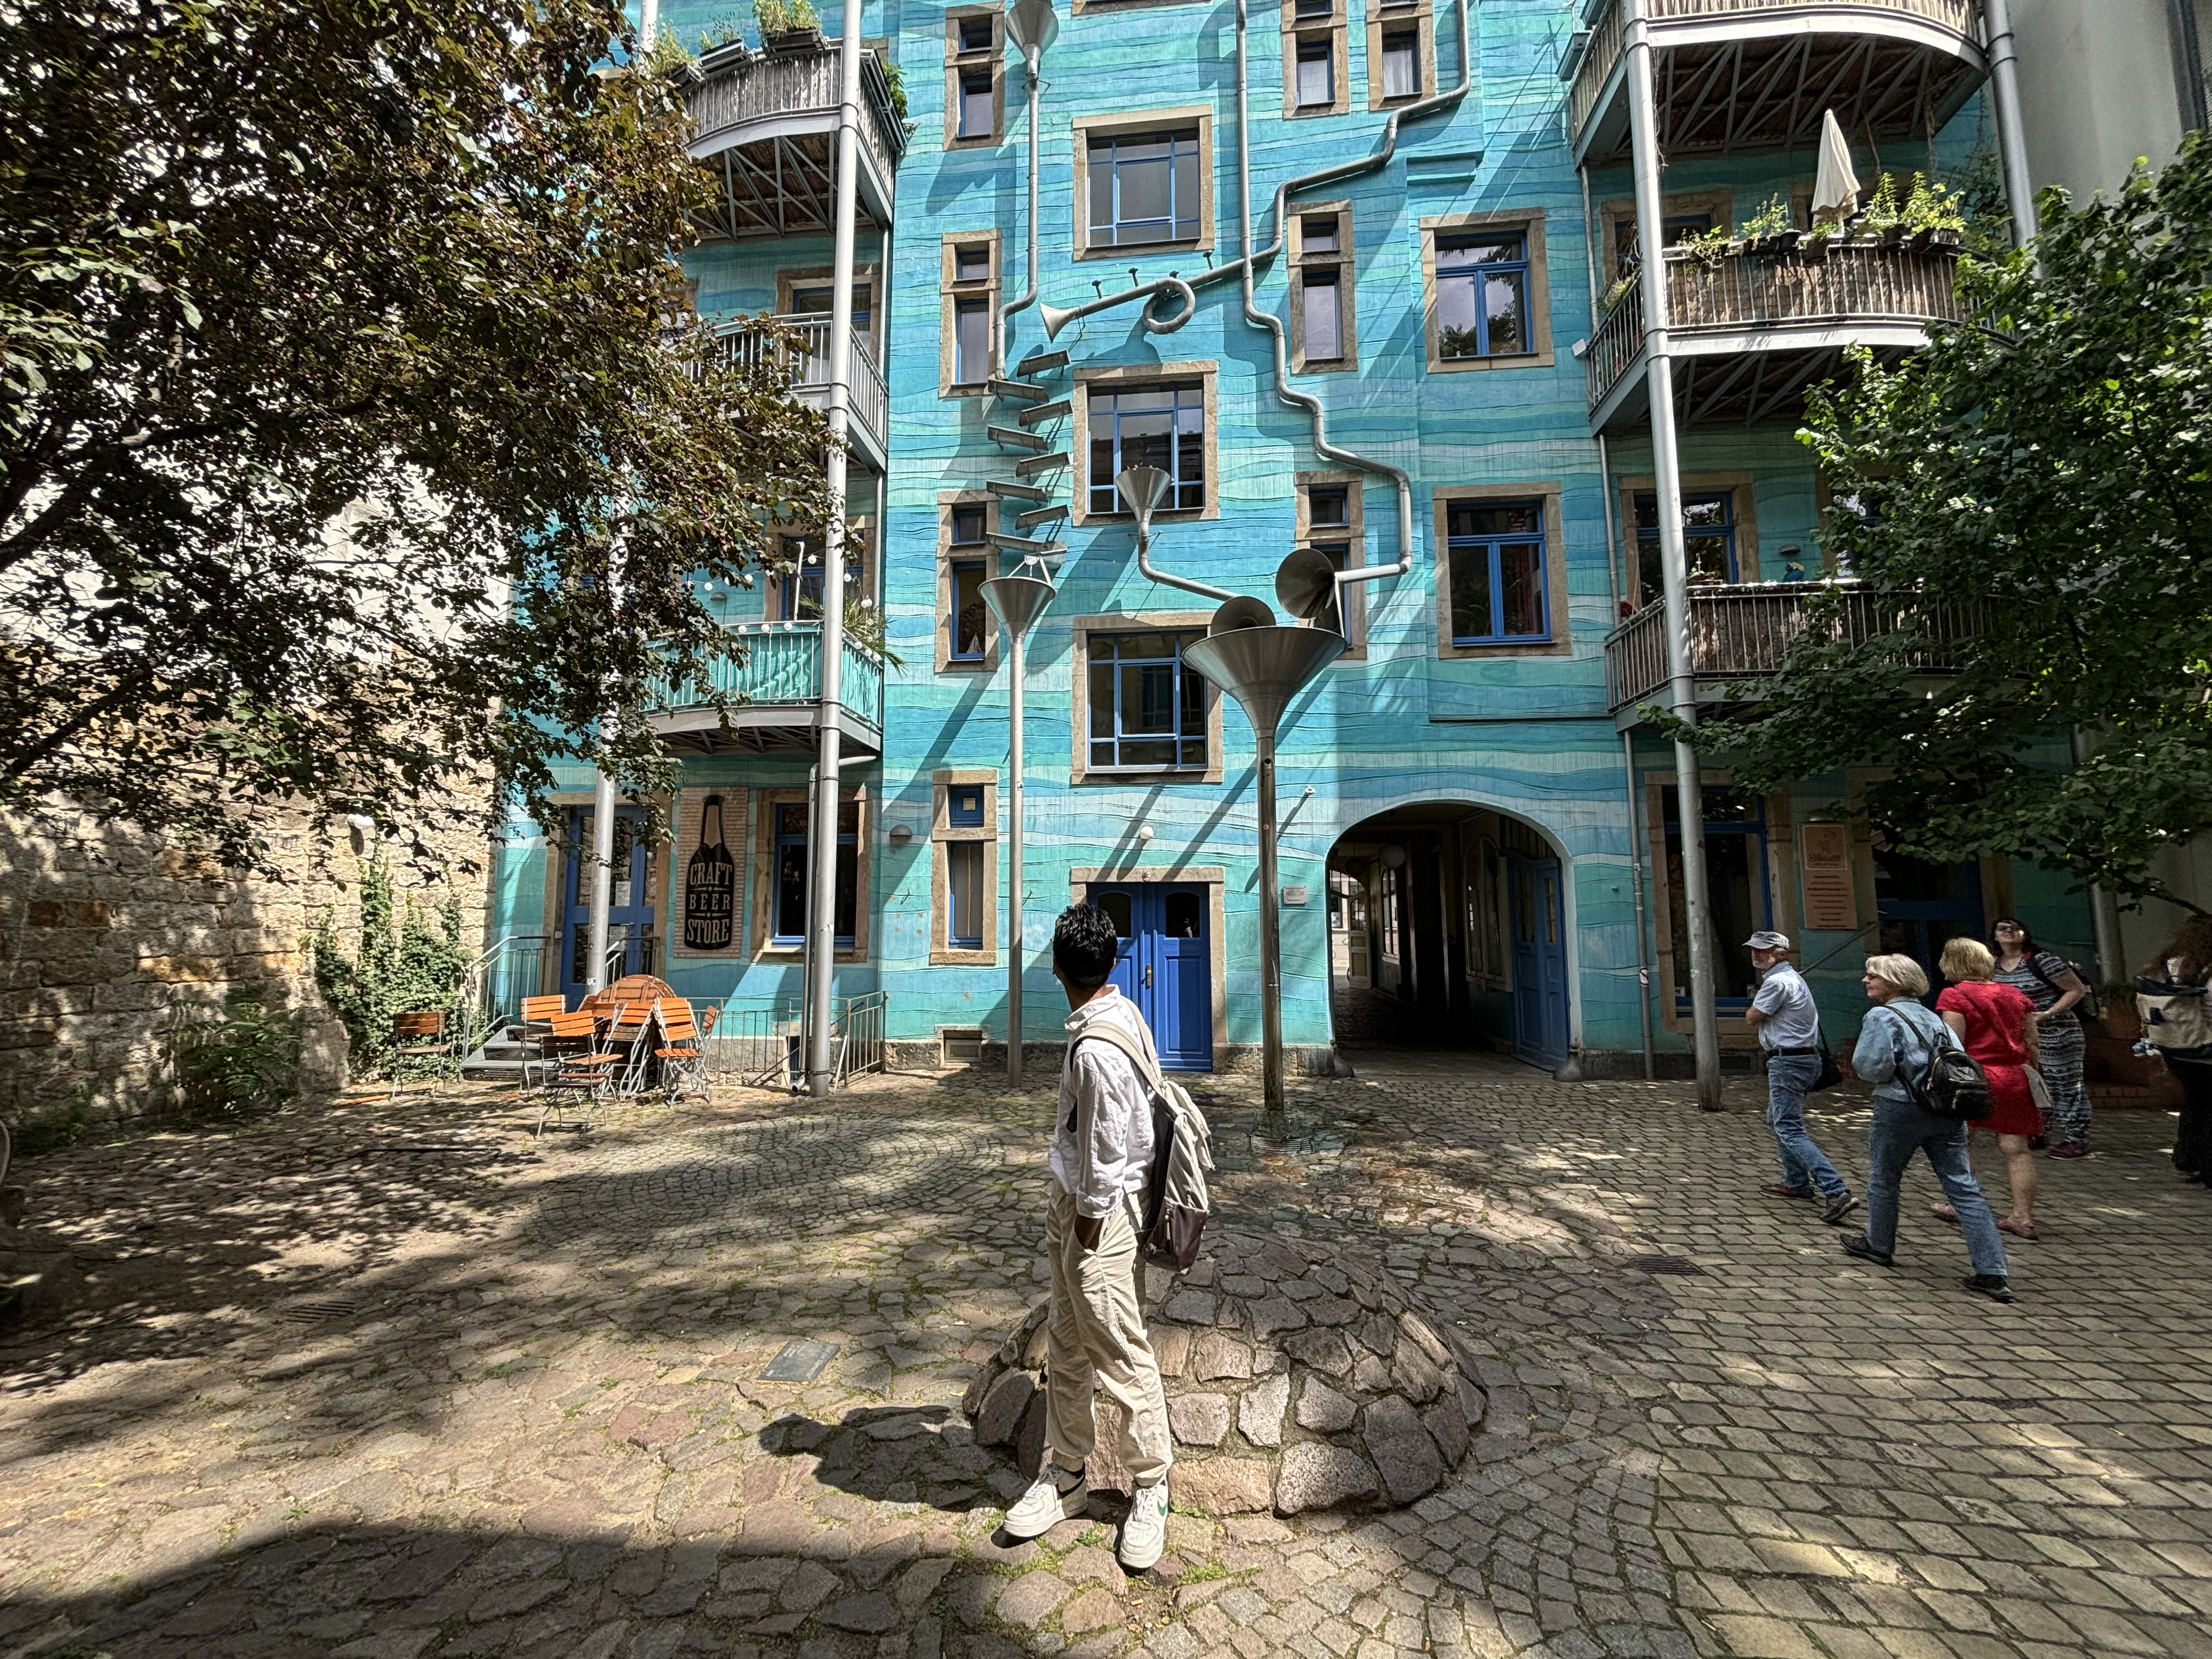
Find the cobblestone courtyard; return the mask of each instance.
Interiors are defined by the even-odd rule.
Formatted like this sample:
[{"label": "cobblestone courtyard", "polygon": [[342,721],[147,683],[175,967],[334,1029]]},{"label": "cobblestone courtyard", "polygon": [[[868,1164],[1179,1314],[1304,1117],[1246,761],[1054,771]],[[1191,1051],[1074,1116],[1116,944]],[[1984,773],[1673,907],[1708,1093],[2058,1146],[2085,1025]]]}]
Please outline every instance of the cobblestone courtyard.
[{"label": "cobblestone courtyard", "polygon": [[[1040,1294],[1046,1085],[1014,1096],[988,1073],[872,1078],[826,1110],[757,1093],[611,1115],[592,1137],[531,1142],[511,1095],[301,1110],[232,1134],[167,1135],[29,1162],[34,1224],[68,1235],[88,1267],[93,1301],[63,1325],[16,1333],[0,1355],[0,1656],[799,1656],[809,1659],[1043,1654],[1468,1653],[1925,1659],[2212,1652],[2212,1196],[2173,1177],[2164,1115],[2110,1114],[2090,1161],[2045,1164],[2044,1243],[2016,1246],[2013,1307],[1966,1295],[1958,1237],[1929,1216],[1925,1168],[1911,1176],[1895,1272],[1850,1263],[1807,1207],[1764,1198],[1771,1146],[1747,1091],[1721,1115],[1699,1115],[1682,1085],[1585,1084],[1431,1056],[1294,1088],[1291,1147],[1256,1139],[1254,1095],[1237,1079],[1209,1080],[1227,1215],[1382,1264],[1479,1358],[1490,1413],[1458,1482],[1395,1516],[1171,1517],[1169,1555],[1133,1581],[1114,1563],[1111,1510],[1013,1549],[993,1542],[1012,1460],[973,1443],[957,1405],[973,1368]],[[1814,1127],[1855,1185],[1863,1170],[1863,1103],[1832,1097]],[[817,1382],[779,1385],[760,1374],[792,1338],[839,1345]]]}]

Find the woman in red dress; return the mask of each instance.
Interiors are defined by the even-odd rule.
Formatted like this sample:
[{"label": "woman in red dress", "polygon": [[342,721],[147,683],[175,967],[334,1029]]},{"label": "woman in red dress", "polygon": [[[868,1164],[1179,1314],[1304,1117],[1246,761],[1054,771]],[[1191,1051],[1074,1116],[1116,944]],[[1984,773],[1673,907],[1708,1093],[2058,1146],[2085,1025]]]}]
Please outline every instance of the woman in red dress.
[{"label": "woman in red dress", "polygon": [[[1936,1007],[1970,1055],[1982,1065],[1990,1085],[1992,1109],[1989,1116],[1973,1121],[1971,1127],[1994,1132],[2006,1164],[2011,1194],[2011,1212],[1995,1224],[2002,1231],[2029,1241],[2037,1237],[2033,1213],[2037,1188],[2037,1164],[2029,1142],[2040,1130],[2040,1115],[2024,1068],[2037,1063],[2036,1011],[2032,999],[2014,987],[1993,982],[1996,959],[1979,940],[1961,937],[1948,942],[1939,961],[1943,974],[1951,982],[1937,997]],[[1945,1219],[1955,1219],[1948,1205],[1937,1205],[1935,1212]]]}]

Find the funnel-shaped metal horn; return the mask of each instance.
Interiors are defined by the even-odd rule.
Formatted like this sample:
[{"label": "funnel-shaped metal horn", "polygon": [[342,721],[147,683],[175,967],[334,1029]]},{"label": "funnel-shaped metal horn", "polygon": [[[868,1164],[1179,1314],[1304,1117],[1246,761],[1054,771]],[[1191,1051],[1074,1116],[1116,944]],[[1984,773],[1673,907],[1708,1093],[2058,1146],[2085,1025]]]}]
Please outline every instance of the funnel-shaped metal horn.
[{"label": "funnel-shaped metal horn", "polygon": [[1061,328],[1079,313],[1078,308],[1061,308],[1045,304],[1039,307],[1048,338],[1055,337]]},{"label": "funnel-shaped metal horn", "polygon": [[1017,50],[1025,53],[1033,47],[1040,52],[1050,47],[1057,33],[1057,18],[1050,0],[1017,0],[1006,14],[1006,25],[1009,39]]},{"label": "funnel-shaped metal horn", "polygon": [[1254,598],[1241,596],[1224,601],[1217,610],[1209,623],[1209,634],[1219,634],[1235,629],[1273,626],[1276,619],[1272,611],[1263,601]]},{"label": "funnel-shaped metal horn", "polygon": [[1281,716],[1291,702],[1326,665],[1350,648],[1343,636],[1316,627],[1237,627],[1185,645],[1185,663],[1242,704],[1261,740],[1272,745]]},{"label": "funnel-shaped metal horn", "polygon": [[1327,555],[1315,549],[1301,549],[1287,556],[1279,567],[1275,584],[1278,599],[1291,615],[1310,622],[1326,613],[1335,594],[1335,568]]},{"label": "funnel-shaped metal horn", "polygon": [[1049,580],[1036,576],[1016,574],[990,579],[981,584],[981,595],[1007,631],[1015,635],[1024,635],[1055,595],[1056,590]]},{"label": "funnel-shaped metal horn", "polygon": [[1116,475],[1115,482],[1119,495],[1135,515],[1140,526],[1148,526],[1152,516],[1173,480],[1161,469],[1144,465],[1128,468]]}]

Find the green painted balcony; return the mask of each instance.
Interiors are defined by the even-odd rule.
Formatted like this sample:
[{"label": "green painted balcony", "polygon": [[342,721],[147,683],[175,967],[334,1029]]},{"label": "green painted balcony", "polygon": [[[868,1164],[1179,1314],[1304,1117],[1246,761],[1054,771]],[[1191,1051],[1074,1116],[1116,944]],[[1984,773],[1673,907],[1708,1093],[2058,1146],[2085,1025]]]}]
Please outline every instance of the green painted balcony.
[{"label": "green painted balcony", "polygon": [[[704,685],[690,682],[664,690],[650,723],[670,749],[693,755],[811,751],[817,745],[823,644],[819,621],[753,621],[726,624],[727,647],[710,661]],[[881,753],[885,661],[878,653],[848,637],[843,645],[839,726],[844,753]],[[720,692],[737,704],[724,714],[706,701],[708,691]]]}]

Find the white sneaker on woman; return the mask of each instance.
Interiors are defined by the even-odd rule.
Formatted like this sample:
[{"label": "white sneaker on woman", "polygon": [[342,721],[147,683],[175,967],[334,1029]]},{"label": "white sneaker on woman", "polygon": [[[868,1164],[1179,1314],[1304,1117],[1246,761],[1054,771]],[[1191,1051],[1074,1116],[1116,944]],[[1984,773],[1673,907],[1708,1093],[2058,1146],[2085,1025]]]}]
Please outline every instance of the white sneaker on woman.
[{"label": "white sneaker on woman", "polygon": [[[1085,1471],[1064,1471],[1051,1463],[1007,1513],[1002,1527],[1010,1536],[1024,1540],[1039,1536],[1073,1514],[1080,1513],[1088,1501],[1087,1480]],[[1063,1477],[1071,1484],[1059,1484]]]},{"label": "white sneaker on woman", "polygon": [[1169,1483],[1165,1477],[1150,1486],[1135,1488],[1129,1511],[1122,1528],[1117,1554],[1123,1566],[1135,1572],[1148,1570],[1158,1561],[1164,1549],[1164,1524],[1170,1505]]}]

